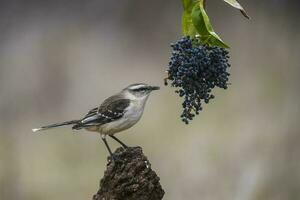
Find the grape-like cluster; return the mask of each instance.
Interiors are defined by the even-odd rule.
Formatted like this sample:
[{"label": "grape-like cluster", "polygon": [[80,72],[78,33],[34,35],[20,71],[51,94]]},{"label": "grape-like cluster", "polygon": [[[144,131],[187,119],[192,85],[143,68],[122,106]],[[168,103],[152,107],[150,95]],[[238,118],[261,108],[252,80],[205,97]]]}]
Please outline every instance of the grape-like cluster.
[{"label": "grape-like cluster", "polygon": [[170,44],[173,50],[167,71],[168,75],[165,82],[167,86],[167,80],[171,80],[171,86],[178,88],[175,92],[179,94],[179,96],[184,98],[184,102],[182,103],[183,109],[181,116],[182,121],[188,124],[202,109],[202,102],[208,103],[215,96],[211,94],[213,88],[217,87],[227,89],[228,85],[228,77],[231,75],[227,72],[230,65],[228,61],[229,57],[229,53],[226,49],[218,47],[214,47],[206,45],[200,45],[199,39],[192,39],[188,37],[183,37],[174,44]]}]

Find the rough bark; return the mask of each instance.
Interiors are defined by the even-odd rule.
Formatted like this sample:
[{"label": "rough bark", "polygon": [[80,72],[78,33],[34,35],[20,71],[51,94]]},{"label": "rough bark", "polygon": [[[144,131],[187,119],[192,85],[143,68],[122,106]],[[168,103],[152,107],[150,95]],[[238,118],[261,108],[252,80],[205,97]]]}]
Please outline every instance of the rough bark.
[{"label": "rough bark", "polygon": [[[159,181],[160,179],[155,172],[151,169],[151,165],[147,158],[143,153],[141,147],[131,147],[127,149],[120,147],[114,152],[115,162],[108,161],[106,172],[105,170],[104,175],[100,182],[100,188],[98,192],[93,196],[93,200],[161,200],[164,195],[164,191],[161,186]],[[109,156],[108,160],[111,160]]]}]

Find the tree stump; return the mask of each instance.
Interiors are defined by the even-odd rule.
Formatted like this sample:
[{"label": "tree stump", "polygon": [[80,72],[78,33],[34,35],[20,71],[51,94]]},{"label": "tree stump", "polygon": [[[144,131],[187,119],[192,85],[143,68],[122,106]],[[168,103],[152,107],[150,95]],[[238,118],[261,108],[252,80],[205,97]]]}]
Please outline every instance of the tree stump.
[{"label": "tree stump", "polygon": [[[147,158],[143,153],[141,147],[130,147],[126,149],[120,147],[114,152],[115,162],[111,161],[108,162],[106,171],[104,172],[104,176],[100,182],[100,188],[97,193],[93,196],[93,200],[161,200],[164,195],[164,191],[161,186],[159,181],[160,179],[155,172],[151,169],[151,165]],[[107,160],[111,160],[110,156]]]}]

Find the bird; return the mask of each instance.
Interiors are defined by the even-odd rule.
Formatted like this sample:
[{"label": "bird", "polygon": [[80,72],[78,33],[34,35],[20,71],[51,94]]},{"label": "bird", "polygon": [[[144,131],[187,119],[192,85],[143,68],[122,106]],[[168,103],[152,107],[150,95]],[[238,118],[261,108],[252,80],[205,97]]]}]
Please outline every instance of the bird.
[{"label": "bird", "polygon": [[85,130],[93,132],[100,133],[101,138],[105,145],[112,159],[115,159],[106,139],[106,135],[110,137],[116,141],[126,149],[129,147],[116,137],[115,134],[130,128],[138,122],[141,118],[143,114],[144,108],[149,96],[152,91],[161,89],[157,86],[153,86],[143,83],[136,83],[128,86],[122,90],[118,93],[104,100],[101,105],[90,110],[88,112],[84,117],[78,120],[72,120],[60,123],[57,123],[40,127],[32,129],[33,132],[44,131],[50,129],[68,125],[72,125],[72,129],[75,130],[85,129]]}]

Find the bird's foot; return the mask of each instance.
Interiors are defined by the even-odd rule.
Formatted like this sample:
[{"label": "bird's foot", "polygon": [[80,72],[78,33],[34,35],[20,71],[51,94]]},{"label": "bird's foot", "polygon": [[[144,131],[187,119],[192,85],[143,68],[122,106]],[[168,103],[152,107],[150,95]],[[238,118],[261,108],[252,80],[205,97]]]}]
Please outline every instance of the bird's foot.
[{"label": "bird's foot", "polygon": [[121,146],[125,149],[129,149],[130,147],[124,144]]},{"label": "bird's foot", "polygon": [[117,156],[113,154],[112,155],[108,157],[108,164],[113,163],[121,163],[124,161]]}]

